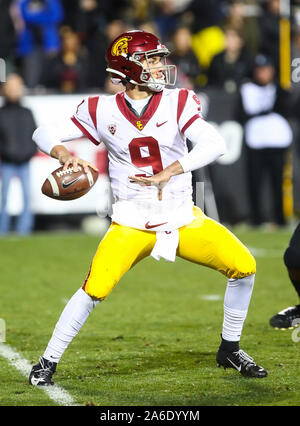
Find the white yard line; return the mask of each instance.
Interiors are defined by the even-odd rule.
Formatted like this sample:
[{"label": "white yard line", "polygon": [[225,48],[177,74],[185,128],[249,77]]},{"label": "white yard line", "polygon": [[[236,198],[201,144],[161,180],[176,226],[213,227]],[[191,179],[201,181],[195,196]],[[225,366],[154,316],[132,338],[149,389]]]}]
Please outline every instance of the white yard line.
[{"label": "white yard line", "polygon": [[[24,376],[28,379],[32,366],[28,360],[24,358],[10,346],[4,343],[0,343],[0,355],[4,358]],[[52,400],[58,405],[69,406],[73,406],[77,405],[70,394],[66,390],[61,387],[57,385],[46,387],[38,387],[42,390],[48,395],[48,397]]]},{"label": "white yard line", "polygon": [[249,250],[253,255],[253,256],[260,257],[283,257],[284,251],[285,249],[283,248],[282,250],[278,249],[267,249],[251,247],[247,246]]},{"label": "white yard line", "polygon": [[211,301],[219,301],[223,299],[225,297],[217,294],[205,294],[207,295],[202,295],[201,298],[202,300]]}]

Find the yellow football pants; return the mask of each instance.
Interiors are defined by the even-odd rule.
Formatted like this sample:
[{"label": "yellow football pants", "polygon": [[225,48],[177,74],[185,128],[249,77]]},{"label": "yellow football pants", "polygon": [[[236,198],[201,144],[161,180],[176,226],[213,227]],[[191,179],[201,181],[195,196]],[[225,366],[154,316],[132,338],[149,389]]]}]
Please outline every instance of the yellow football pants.
[{"label": "yellow football pants", "polygon": [[[255,260],[246,247],[224,226],[206,216],[199,208],[195,207],[194,212],[195,220],[189,224],[179,229],[179,243],[176,255],[182,258],[211,268],[220,272],[229,278],[235,279],[244,277],[255,273],[256,269]],[[93,259],[90,270],[83,287],[87,294],[98,299],[103,299],[108,295],[124,274],[140,261],[151,253],[156,241],[156,232],[144,231],[113,223],[100,243]]]}]

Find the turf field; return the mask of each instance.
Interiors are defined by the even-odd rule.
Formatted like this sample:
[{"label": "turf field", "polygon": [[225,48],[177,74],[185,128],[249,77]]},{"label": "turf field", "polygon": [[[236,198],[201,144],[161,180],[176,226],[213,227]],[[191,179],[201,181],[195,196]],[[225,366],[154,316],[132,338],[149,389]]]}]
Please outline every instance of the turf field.
[{"label": "turf field", "polygon": [[[300,405],[300,368],[299,355],[300,343],[292,341],[292,330],[276,331],[268,325],[269,318],[279,310],[297,303],[296,294],[289,283],[282,259],[282,255],[292,231],[264,232],[240,231],[235,233],[254,252],[257,262],[257,278],[240,346],[270,373],[266,379],[246,379],[234,370],[224,370],[216,367],[215,356],[219,344],[223,315],[223,301],[226,279],[216,272],[179,259],[173,264],[148,258],[139,264],[124,277],[107,299],[95,309],[78,335],[65,353],[53,378],[79,405],[160,406],[247,405]],[[59,315],[67,301],[83,282],[99,238],[80,234],[42,234],[19,239],[12,236],[0,241],[1,265],[1,284],[0,317],[6,321],[6,341],[2,346],[11,348],[31,363],[35,363],[43,352]],[[57,401],[42,390],[28,385],[27,379],[0,354],[0,405],[58,405]]]}]

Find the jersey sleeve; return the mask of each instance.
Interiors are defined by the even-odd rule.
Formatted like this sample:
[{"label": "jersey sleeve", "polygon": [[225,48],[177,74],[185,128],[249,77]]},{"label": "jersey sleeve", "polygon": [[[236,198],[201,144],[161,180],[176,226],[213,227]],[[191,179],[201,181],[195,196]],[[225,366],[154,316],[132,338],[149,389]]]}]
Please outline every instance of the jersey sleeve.
[{"label": "jersey sleeve", "polygon": [[70,118],[73,122],[82,132],[85,136],[91,140],[94,144],[99,145],[101,141],[97,129],[97,109],[99,101],[99,95],[94,97],[90,97],[83,99],[81,103],[77,107],[75,114]]},{"label": "jersey sleeve", "polygon": [[193,90],[184,89],[180,89],[178,96],[177,117],[177,121],[180,131],[184,134],[185,132],[194,121],[198,119],[203,119],[201,112],[201,104],[199,99]]}]

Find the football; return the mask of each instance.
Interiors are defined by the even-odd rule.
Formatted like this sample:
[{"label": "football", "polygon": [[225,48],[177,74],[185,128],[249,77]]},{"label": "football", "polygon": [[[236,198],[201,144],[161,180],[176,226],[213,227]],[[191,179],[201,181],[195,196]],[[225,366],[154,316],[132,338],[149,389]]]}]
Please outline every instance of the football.
[{"label": "football", "polygon": [[51,173],[44,182],[41,189],[43,194],[51,198],[59,200],[74,200],[86,194],[93,186],[97,180],[98,176],[98,172],[89,167],[89,170],[86,174],[83,167],[79,165],[77,171],[75,172],[72,165],[65,170],[64,171],[62,166]]}]

